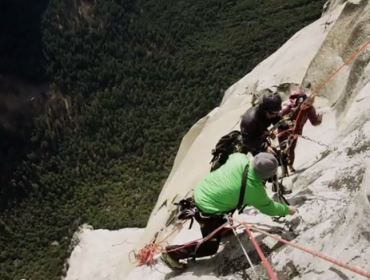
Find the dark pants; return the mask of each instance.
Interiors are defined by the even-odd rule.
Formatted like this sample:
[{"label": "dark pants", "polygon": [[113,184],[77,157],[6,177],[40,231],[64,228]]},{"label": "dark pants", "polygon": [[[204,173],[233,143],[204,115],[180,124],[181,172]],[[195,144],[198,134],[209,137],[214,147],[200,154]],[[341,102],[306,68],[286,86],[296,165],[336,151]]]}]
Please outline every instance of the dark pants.
[{"label": "dark pants", "polygon": [[[295,150],[297,143],[297,139],[294,139],[291,143],[290,147],[288,150],[289,161],[289,165],[293,165],[294,164],[295,156]],[[278,137],[278,139],[280,146],[282,150],[285,150],[287,142],[281,144],[282,142],[288,139],[289,135],[288,135],[284,133],[282,135]]]},{"label": "dark pants", "polygon": [[[195,253],[194,257],[198,258],[205,257],[213,255],[217,253],[223,232],[224,231],[220,230],[207,241],[204,242],[199,245]],[[203,238],[207,237],[211,233],[218,228],[227,222],[226,218],[220,217],[201,218],[197,213],[195,219],[200,225],[200,227]],[[197,244],[189,246],[173,251],[167,253],[171,258],[176,260],[185,259],[192,257]],[[183,246],[184,245],[172,245],[166,247],[166,252]]]}]

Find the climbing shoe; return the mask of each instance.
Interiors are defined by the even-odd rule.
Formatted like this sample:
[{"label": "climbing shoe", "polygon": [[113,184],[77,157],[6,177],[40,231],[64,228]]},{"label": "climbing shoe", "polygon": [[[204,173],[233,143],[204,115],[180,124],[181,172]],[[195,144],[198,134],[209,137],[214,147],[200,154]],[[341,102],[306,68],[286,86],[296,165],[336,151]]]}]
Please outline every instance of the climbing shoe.
[{"label": "climbing shoe", "polygon": [[187,265],[183,263],[180,263],[179,261],[172,258],[166,253],[162,253],[161,258],[160,256],[161,261],[165,264],[171,269],[177,271],[182,271],[186,269],[187,267]]},{"label": "climbing shoe", "polygon": [[292,165],[289,165],[288,167],[290,172],[292,173],[296,172],[296,171]]}]

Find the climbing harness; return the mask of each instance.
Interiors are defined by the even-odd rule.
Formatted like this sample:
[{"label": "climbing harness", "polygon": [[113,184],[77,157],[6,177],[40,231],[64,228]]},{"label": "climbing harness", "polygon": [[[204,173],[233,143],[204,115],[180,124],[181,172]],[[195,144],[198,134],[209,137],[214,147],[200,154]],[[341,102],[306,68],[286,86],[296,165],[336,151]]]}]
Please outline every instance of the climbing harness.
[{"label": "climbing harness", "polygon": [[182,220],[182,221],[190,219],[190,224],[188,229],[191,229],[194,221],[194,217],[199,213],[198,209],[195,205],[194,201],[192,197],[188,197],[188,198],[183,199],[176,203],[172,203],[178,207],[178,211],[177,220]]}]

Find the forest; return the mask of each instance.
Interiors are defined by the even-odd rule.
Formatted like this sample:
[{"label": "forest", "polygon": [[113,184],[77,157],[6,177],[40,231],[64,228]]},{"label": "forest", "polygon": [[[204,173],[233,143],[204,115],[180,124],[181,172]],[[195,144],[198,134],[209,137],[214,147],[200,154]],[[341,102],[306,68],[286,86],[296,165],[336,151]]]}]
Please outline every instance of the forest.
[{"label": "forest", "polygon": [[0,126],[0,279],[56,280],[66,273],[65,262],[71,252],[70,242],[73,234],[80,225],[87,223],[94,227],[113,230],[128,227],[144,227],[161,189],[170,171],[181,140],[191,126],[220,103],[225,90],[249,72],[260,62],[274,52],[296,32],[320,17],[325,0],[185,0],[13,0],[0,4],[0,74],[14,77],[35,85],[46,84],[50,86],[50,97],[39,114],[30,116],[27,112],[18,112],[15,131]]}]

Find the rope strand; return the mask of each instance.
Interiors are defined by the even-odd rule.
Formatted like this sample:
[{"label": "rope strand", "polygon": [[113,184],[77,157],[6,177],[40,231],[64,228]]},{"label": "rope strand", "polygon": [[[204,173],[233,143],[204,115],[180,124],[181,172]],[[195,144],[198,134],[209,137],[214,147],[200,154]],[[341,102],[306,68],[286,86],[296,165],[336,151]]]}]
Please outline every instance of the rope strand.
[{"label": "rope strand", "polygon": [[[271,234],[263,230],[253,226],[251,226],[251,229],[264,234],[275,239],[276,240],[305,252],[339,266],[343,268],[351,271],[357,274],[361,275],[365,277],[370,278],[370,273],[351,266],[347,265],[340,261],[334,259],[323,254],[319,252],[316,252],[307,248],[305,248],[295,243],[286,240],[280,237]],[[246,222],[241,224],[248,226]]]}]

